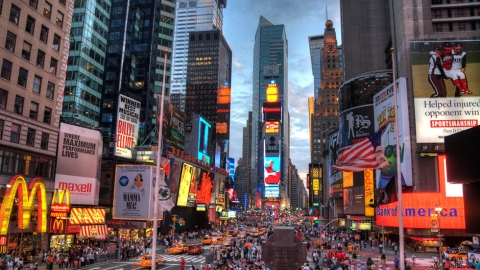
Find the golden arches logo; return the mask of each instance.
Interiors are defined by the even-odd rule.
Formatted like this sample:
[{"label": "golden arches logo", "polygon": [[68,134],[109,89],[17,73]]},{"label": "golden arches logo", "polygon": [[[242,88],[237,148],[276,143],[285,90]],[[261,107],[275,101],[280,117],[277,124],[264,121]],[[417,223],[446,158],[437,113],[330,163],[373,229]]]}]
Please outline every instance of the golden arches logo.
[{"label": "golden arches logo", "polygon": [[69,190],[68,189],[64,189],[62,190],[56,189],[54,192],[52,199],[52,204],[63,204],[70,205],[70,199],[71,199]]},{"label": "golden arches logo", "polygon": [[54,221],[53,219],[52,226],[50,232],[51,233],[59,233],[63,234],[65,231],[65,220],[61,219],[55,219]]},{"label": "golden arches logo", "polygon": [[46,190],[44,182],[41,178],[34,178],[28,187],[24,178],[20,175],[15,175],[10,181],[11,188],[7,188],[4,199],[1,205],[0,214],[0,222],[1,226],[0,231],[0,235],[7,235],[12,209],[16,198],[18,197],[18,229],[29,229],[32,211],[35,204],[34,196],[37,195],[37,203],[38,205],[37,210],[38,214],[37,227],[38,232],[47,232],[47,213]]}]

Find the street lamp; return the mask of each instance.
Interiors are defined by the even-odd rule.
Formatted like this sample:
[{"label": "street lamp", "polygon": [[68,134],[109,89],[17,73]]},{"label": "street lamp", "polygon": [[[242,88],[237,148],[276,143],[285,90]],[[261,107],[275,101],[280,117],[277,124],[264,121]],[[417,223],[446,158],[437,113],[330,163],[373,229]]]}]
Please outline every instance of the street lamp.
[{"label": "street lamp", "polygon": [[437,213],[437,220],[438,232],[438,236],[440,244],[439,250],[440,262],[441,270],[444,270],[443,260],[442,249],[443,246],[442,241],[442,237],[440,229],[440,214],[443,209],[441,207],[437,205],[435,208],[435,210]]}]

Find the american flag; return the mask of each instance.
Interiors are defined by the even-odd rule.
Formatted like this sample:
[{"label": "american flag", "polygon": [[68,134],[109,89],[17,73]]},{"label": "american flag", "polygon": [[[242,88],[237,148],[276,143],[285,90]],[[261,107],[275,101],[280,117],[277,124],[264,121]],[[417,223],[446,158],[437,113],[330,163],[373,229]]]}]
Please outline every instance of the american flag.
[{"label": "american flag", "polygon": [[331,167],[334,169],[340,171],[351,171],[355,172],[362,171],[366,169],[381,169],[390,167],[390,164],[385,159],[381,145],[381,136],[386,127],[386,126],[369,136],[364,138],[345,148],[341,151],[336,161],[336,164]]}]

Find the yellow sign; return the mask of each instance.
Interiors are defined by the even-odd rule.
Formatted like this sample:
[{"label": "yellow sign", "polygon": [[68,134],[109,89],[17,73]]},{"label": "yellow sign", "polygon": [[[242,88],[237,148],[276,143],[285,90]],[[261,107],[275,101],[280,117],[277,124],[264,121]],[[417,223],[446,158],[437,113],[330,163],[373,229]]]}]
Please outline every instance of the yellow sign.
[{"label": "yellow sign", "polygon": [[70,212],[70,193],[68,189],[64,189],[62,190],[56,189],[54,192],[50,208],[50,212],[51,214],[57,212],[66,213]]},{"label": "yellow sign", "polygon": [[269,102],[278,102],[278,88],[276,84],[269,84],[266,90],[266,101]]},{"label": "yellow sign", "polygon": [[10,219],[14,202],[18,194],[18,229],[29,229],[33,208],[35,204],[34,196],[37,195],[36,201],[38,206],[37,207],[38,220],[37,221],[37,232],[47,232],[47,214],[46,189],[43,180],[40,178],[34,178],[28,187],[24,178],[20,175],[16,175],[11,180],[9,189],[8,187],[1,205],[0,214],[0,225],[1,223],[0,235],[7,235],[9,226]]},{"label": "yellow sign", "polygon": [[277,121],[266,121],[265,124],[265,133],[278,133],[279,131],[279,122]]},{"label": "yellow sign", "polygon": [[65,234],[66,224],[66,219],[54,219],[52,218],[50,222],[51,222],[51,227],[49,232],[53,234]]},{"label": "yellow sign", "polygon": [[366,169],[368,170],[364,170],[364,179],[365,199],[365,216],[373,216],[375,215],[374,198],[374,182],[373,177],[374,177],[373,173],[373,169]]},{"label": "yellow sign", "polygon": [[312,186],[314,191],[318,191],[319,189],[319,179],[312,179]]},{"label": "yellow sign", "polygon": [[353,172],[351,171],[344,171],[343,174],[343,186],[344,188],[348,187],[352,187],[353,185]]}]

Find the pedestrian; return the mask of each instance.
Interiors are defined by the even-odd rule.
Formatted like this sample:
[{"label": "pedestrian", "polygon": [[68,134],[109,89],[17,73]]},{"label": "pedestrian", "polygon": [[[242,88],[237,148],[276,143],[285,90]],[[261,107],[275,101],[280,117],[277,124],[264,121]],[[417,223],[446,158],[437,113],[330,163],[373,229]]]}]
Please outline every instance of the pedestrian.
[{"label": "pedestrian", "polygon": [[184,259],[184,257],[181,257],[180,265],[181,269],[182,270],[184,270],[186,262]]}]

